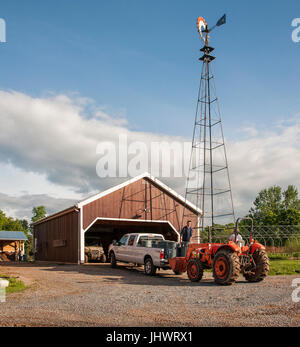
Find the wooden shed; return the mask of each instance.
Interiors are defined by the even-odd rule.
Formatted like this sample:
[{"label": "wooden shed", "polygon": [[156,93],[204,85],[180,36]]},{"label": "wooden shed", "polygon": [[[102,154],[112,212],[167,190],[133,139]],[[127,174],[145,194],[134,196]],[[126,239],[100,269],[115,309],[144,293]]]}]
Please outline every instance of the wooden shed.
[{"label": "wooden shed", "polygon": [[84,200],[69,208],[34,223],[34,236],[36,259],[40,260],[76,263],[84,263],[84,255],[85,239],[95,237],[101,239],[105,252],[112,240],[116,240],[126,233],[133,232],[147,232],[164,234],[166,239],[178,240],[181,226],[188,220],[192,220],[192,225],[196,230],[193,236],[194,240],[198,241],[197,229],[201,212],[197,207],[187,201],[173,190],[149,174],[146,173]]},{"label": "wooden shed", "polygon": [[5,253],[9,255],[13,255],[16,259],[20,256],[24,256],[25,246],[25,242],[27,238],[24,232],[20,231],[0,231],[0,256],[2,254],[1,253]]}]

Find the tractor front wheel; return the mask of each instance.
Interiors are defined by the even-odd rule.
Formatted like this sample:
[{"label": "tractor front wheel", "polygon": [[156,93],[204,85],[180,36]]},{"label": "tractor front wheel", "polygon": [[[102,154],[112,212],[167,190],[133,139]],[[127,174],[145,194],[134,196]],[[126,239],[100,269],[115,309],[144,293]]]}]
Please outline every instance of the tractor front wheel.
[{"label": "tractor front wheel", "polygon": [[270,266],[269,263],[269,259],[267,254],[265,250],[257,249],[253,254],[253,259],[255,263],[255,270],[252,272],[247,273],[243,274],[246,280],[250,282],[259,282],[263,280],[268,274]]},{"label": "tractor front wheel", "polygon": [[238,255],[234,252],[230,250],[225,249],[221,250],[215,255],[213,263],[213,275],[216,283],[223,285],[230,285],[234,283],[238,279],[240,272],[240,263]]},{"label": "tractor front wheel", "polygon": [[201,280],[203,276],[203,267],[201,261],[198,259],[190,259],[187,264],[187,273],[190,280],[190,281],[195,282],[197,282]]}]

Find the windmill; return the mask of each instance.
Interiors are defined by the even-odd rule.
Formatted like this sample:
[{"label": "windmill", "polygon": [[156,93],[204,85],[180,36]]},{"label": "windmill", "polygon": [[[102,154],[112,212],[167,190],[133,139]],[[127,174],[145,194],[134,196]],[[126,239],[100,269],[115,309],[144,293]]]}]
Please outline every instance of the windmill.
[{"label": "windmill", "polygon": [[[208,227],[212,229],[218,224],[227,224],[235,221],[234,211],[228,165],[219,104],[216,89],[212,63],[215,57],[210,54],[215,50],[209,45],[210,33],[216,28],[226,23],[226,15],[223,15],[213,27],[209,29],[204,17],[199,17],[197,21],[197,27],[200,38],[205,45],[199,50],[203,53],[199,60],[202,61],[201,77],[196,110],[193,134],[191,157],[190,158],[189,171],[186,184],[185,199],[193,203],[202,210],[203,214],[197,226],[199,243],[201,234]],[[183,215],[182,224],[188,217],[186,208]]]}]

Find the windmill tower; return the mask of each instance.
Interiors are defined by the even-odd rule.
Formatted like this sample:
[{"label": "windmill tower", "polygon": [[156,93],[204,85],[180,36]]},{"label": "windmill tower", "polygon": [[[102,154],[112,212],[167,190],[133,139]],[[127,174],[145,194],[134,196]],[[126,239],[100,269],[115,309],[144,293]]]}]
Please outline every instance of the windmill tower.
[{"label": "windmill tower", "polygon": [[[192,149],[186,186],[185,199],[192,202],[203,211],[203,215],[197,227],[198,235],[198,243],[202,234],[208,226],[212,229],[218,224],[227,224],[235,221],[233,202],[226,151],[223,132],[220,111],[216,89],[212,64],[215,57],[211,55],[214,49],[209,44],[209,35],[213,29],[226,23],[226,15],[225,15],[209,30],[206,21],[201,17],[198,18],[197,25],[200,37],[203,41],[204,45],[200,50],[203,55],[199,60],[202,61],[201,77],[196,110],[192,144]],[[184,213],[183,220],[188,215]]]}]

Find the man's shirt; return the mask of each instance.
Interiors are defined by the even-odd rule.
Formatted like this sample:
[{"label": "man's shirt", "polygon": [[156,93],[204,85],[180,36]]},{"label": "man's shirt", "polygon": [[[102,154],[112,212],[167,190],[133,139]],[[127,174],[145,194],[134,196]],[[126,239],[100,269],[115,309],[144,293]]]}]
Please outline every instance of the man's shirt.
[{"label": "man's shirt", "polygon": [[185,242],[189,242],[192,236],[193,231],[191,227],[189,228],[186,226],[184,226],[181,232],[182,240],[183,241]]}]

